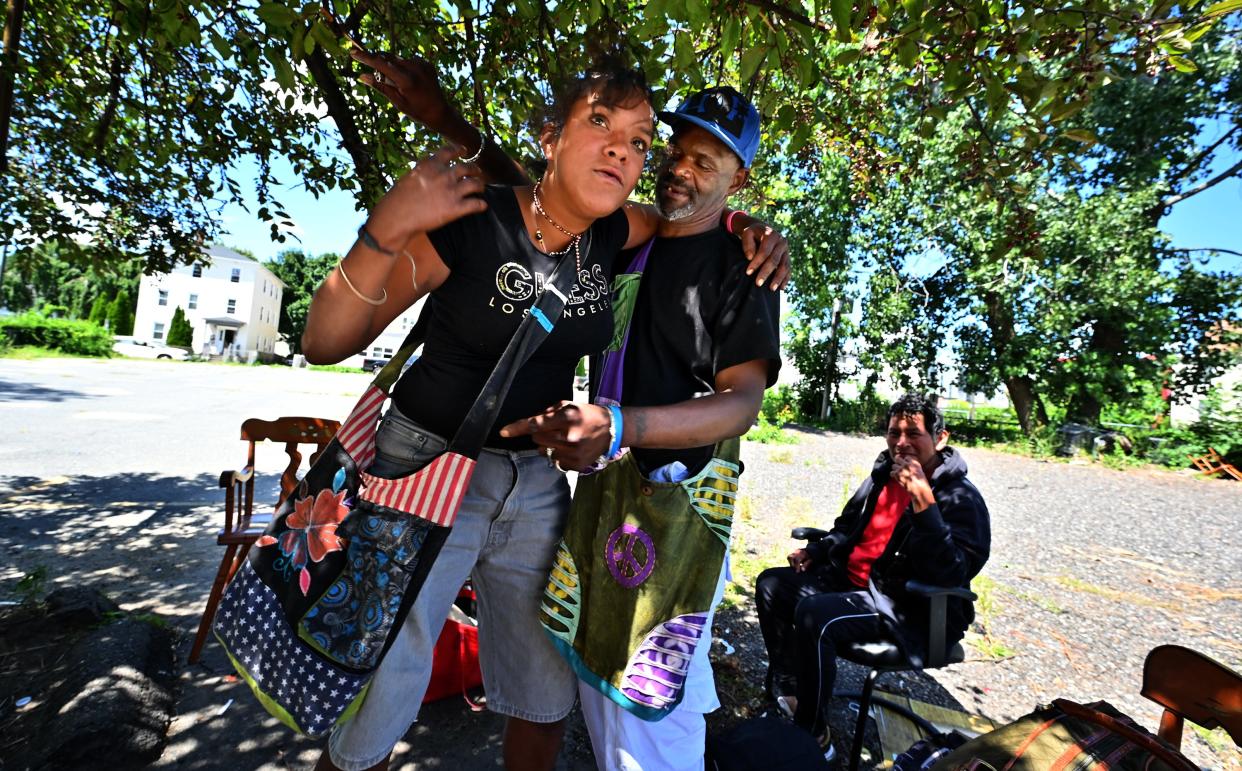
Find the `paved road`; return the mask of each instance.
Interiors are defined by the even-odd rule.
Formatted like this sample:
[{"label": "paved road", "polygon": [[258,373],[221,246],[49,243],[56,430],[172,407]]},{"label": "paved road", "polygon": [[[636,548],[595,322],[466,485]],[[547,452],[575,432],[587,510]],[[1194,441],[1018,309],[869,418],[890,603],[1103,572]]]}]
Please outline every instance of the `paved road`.
[{"label": "paved road", "polygon": [[[1056,695],[1086,701],[1104,697],[1150,727],[1159,712],[1138,695],[1142,657],[1161,641],[1187,643],[1237,668],[1242,662],[1242,552],[1242,485],[1153,471],[1118,472],[1100,467],[1045,462],[969,448],[964,454],[992,512],[993,552],[983,575],[991,584],[980,616],[995,656],[973,647],[968,662],[923,678],[897,680],[905,692],[1007,720]],[[244,460],[237,428],[244,417],[294,415],[344,416],[368,380],[365,375],[166,362],[70,360],[0,361],[0,554],[0,599],[10,596],[16,579],[39,564],[47,567],[54,583],[88,581],[113,595],[126,609],[159,611],[187,635],[193,631],[220,555],[213,536],[220,517],[219,471]],[[807,432],[797,446],[747,444],[735,560],[774,564],[793,544],[787,537],[791,524],[827,524],[883,444],[877,439]],[[183,693],[160,769],[308,768],[319,744],[292,736],[264,714],[242,684],[224,680],[229,668],[216,644],[209,644],[201,666],[183,671]],[[431,705],[401,747],[395,768],[497,768],[501,721],[488,714],[472,715],[458,699]],[[762,677],[762,646],[749,602],[720,616],[731,627],[716,630],[738,646],[741,676],[721,677],[727,713]],[[592,768],[580,721],[575,721],[560,765],[564,769]],[[1238,754],[1215,753],[1188,731],[1191,756],[1215,768],[1236,766]],[[277,471],[284,465],[274,457],[259,468]]]},{"label": "paved road", "polygon": [[[222,552],[213,539],[222,519],[222,493],[216,485],[220,471],[244,465],[246,447],[237,437],[244,418],[307,415],[343,419],[371,379],[365,374],[159,361],[67,359],[20,361],[0,359],[0,554],[0,599],[11,599],[17,579],[41,565],[48,571],[50,587],[85,581],[115,598],[125,610],[160,613],[181,633],[180,660],[184,661]],[[218,645],[210,640],[199,665],[182,670],[182,691],[166,751],[154,768],[211,770],[311,768],[322,743],[298,737],[267,716],[242,683],[226,679],[232,670]],[[394,769],[426,768],[479,769],[498,767],[503,720],[489,713],[473,714],[459,698],[428,705],[399,748]],[[276,478],[287,461],[282,451],[270,446],[256,458],[260,477],[255,500],[275,500]],[[583,725],[573,722],[558,769],[593,769]]]}]

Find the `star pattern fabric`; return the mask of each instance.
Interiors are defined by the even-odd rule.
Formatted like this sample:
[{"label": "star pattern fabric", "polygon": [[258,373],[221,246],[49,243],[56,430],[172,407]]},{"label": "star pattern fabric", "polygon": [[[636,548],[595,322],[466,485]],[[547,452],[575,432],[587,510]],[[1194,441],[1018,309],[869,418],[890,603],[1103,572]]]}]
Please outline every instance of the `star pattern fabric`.
[{"label": "star pattern fabric", "polygon": [[248,563],[244,563],[222,598],[215,624],[215,631],[254,690],[277,702],[296,723],[296,729],[312,737],[326,734],[355,699],[362,694],[373,673],[361,674],[351,672],[330,663],[299,639],[286,621],[282,608],[274,593],[259,577]]}]

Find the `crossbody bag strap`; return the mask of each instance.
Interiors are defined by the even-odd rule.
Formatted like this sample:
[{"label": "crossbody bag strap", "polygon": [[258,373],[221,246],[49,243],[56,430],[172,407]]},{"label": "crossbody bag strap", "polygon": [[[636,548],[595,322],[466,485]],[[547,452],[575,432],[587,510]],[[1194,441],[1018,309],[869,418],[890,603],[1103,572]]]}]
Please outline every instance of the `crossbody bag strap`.
[{"label": "crossbody bag strap", "polygon": [[[498,416],[508,391],[518,371],[549,335],[561,317],[568,302],[568,296],[576,279],[575,260],[567,253],[559,262],[546,282],[544,289],[521,322],[474,403],[448,446],[448,451],[472,458],[477,457]],[[583,237],[589,239],[583,251],[589,252],[591,235],[590,231]]]},{"label": "crossbody bag strap", "polygon": [[[621,341],[617,349],[603,353],[600,379],[595,391],[595,403],[619,405],[621,401],[624,375],[624,364],[632,323],[643,271],[655,241],[654,236],[636,254],[624,274],[619,275],[618,279],[627,276],[632,285],[627,291],[631,305],[624,313],[624,330],[620,333]],[[618,313],[617,298],[614,293],[614,313]]]}]

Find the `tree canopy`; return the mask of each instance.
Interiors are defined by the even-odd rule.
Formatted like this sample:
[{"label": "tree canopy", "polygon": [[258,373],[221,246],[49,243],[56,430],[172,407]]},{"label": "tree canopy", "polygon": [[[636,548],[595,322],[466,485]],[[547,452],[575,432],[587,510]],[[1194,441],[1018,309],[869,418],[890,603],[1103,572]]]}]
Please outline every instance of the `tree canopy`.
[{"label": "tree canopy", "polygon": [[[851,336],[859,365],[911,385],[928,383],[950,353],[963,387],[1007,389],[1026,427],[1042,421],[1050,409],[1097,416],[1101,401],[1134,400],[1160,382],[1182,395],[1201,388],[1222,365],[1225,336],[1239,304],[1237,278],[1205,270],[1200,254],[1172,250],[1157,224],[1168,208],[1242,172],[1242,164],[1213,165],[1227,151],[1242,151],[1237,14],[1242,0],[1025,2],[1009,0],[656,0],[385,2],[362,0],[209,2],[205,0],[50,0],[26,7],[20,30],[6,28],[0,124],[0,242],[28,277],[42,250],[91,270],[140,262],[148,273],[201,258],[201,245],[219,237],[221,207],[248,200],[240,167],[256,164],[255,212],[282,242],[292,225],[280,202],[272,164],[282,158],[311,194],[345,189],[366,209],[412,158],[439,144],[357,83],[362,70],[345,53],[352,37],[374,50],[427,57],[438,66],[446,90],[488,135],[518,156],[535,156],[532,141],[552,92],[606,54],[640,65],[663,103],[717,82],[737,85],[755,101],[764,118],[765,143],[744,200],[752,210],[782,225],[795,247],[790,348],[811,392],[830,393],[842,377],[842,340]],[[322,270],[321,259],[286,253],[278,261],[300,287]],[[862,317],[856,329],[840,307],[861,280]],[[292,293],[280,329],[295,340],[300,310]],[[81,294],[76,314],[85,315],[95,295]]]},{"label": "tree canopy", "polygon": [[898,106],[924,138],[956,108],[966,105],[981,130],[1010,119],[1018,141],[1000,149],[960,151],[952,161],[987,184],[1091,138],[1083,132],[1058,129],[1107,82],[1176,68],[1193,69],[1193,43],[1241,0],[1202,4],[1126,0],[1023,3],[977,0],[942,5],[913,0],[803,2],[792,0],[545,3],[541,0],[379,3],[363,0],[317,3],[112,0],[50,0],[26,8],[20,45],[5,51],[12,109],[0,202],[4,242],[17,247],[46,240],[94,244],[90,256],[106,260],[139,251],[150,270],[197,258],[197,246],[218,236],[220,205],[244,200],[235,166],[245,158],[258,162],[257,213],[281,240],[290,222],[273,193],[272,160],[290,161],[298,182],[314,193],[339,187],[353,192],[364,208],[428,141],[356,83],[359,70],[344,53],[346,32],[376,49],[431,57],[468,113],[507,148],[522,148],[553,87],[606,53],[619,53],[641,64],[664,100],[714,82],[739,83],[765,115],[770,150],[786,153],[833,151],[848,158],[857,177],[880,173],[909,149],[898,145],[910,125],[892,120]]}]

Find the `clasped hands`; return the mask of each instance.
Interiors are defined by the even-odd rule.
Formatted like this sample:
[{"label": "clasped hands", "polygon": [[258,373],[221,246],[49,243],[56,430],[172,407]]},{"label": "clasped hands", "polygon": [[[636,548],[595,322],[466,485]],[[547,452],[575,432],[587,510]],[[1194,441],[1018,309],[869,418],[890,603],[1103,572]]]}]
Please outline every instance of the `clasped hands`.
[{"label": "clasped hands", "polygon": [[608,449],[611,439],[610,432],[611,416],[607,408],[596,405],[562,401],[537,415],[507,424],[500,431],[500,435],[506,438],[530,436],[536,445],[550,451],[549,458],[565,470],[582,471],[592,466]]}]

